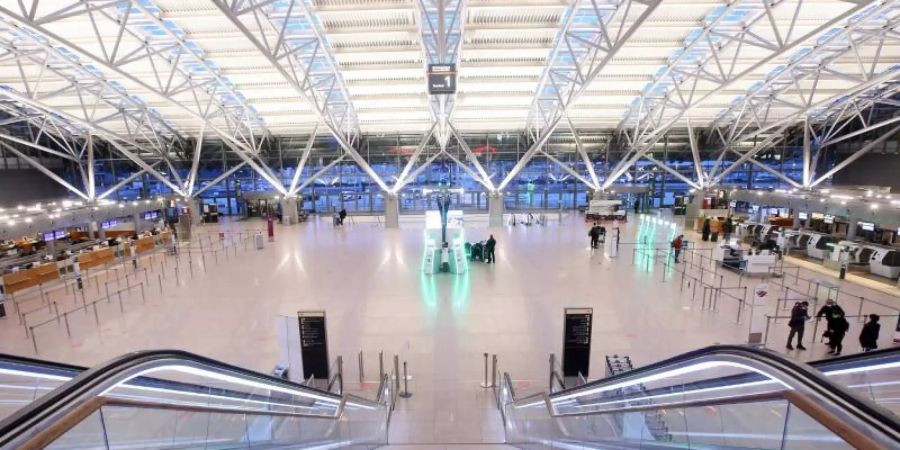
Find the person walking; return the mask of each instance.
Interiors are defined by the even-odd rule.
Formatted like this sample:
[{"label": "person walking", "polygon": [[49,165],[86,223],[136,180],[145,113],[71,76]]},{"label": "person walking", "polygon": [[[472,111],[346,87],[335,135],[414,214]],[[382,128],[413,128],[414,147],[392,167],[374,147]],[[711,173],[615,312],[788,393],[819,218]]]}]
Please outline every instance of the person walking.
[{"label": "person walking", "polygon": [[597,249],[600,235],[600,228],[597,222],[594,223],[590,230],[588,234],[590,238],[590,244],[592,249]]},{"label": "person walking", "polygon": [[863,327],[859,337],[859,341],[864,352],[867,352],[877,349],[877,343],[880,331],[880,323],[879,325],[880,316],[876,314],[869,314],[869,320]]},{"label": "person walking", "polygon": [[347,216],[347,212],[346,209],[342,208],[339,213],[339,225],[343,225],[344,221]]},{"label": "person walking", "polygon": [[792,343],[794,336],[797,335],[797,349],[802,350],[806,350],[802,343],[805,327],[805,322],[810,318],[808,314],[808,302],[804,301],[797,302],[791,311],[791,317],[788,324],[790,328],[786,349],[790,350],[794,350]]},{"label": "person walking", "polygon": [[838,357],[841,354],[842,350],[842,342],[849,328],[849,323],[846,319],[842,311],[834,313],[831,326],[828,331],[829,335],[829,347],[832,349],[827,353]]},{"label": "person walking", "polygon": [[678,235],[672,242],[671,246],[673,250],[674,260],[675,263],[679,263],[679,258],[681,251],[683,247],[683,235]]},{"label": "person walking", "polygon": [[731,217],[729,215],[726,219],[722,226],[723,232],[723,237],[726,242],[730,239],[731,233],[732,235],[734,225]]},{"label": "person walking", "polygon": [[702,240],[705,242],[709,240],[711,231],[711,223],[709,218],[706,218],[703,223],[702,228]]},{"label": "person walking", "polygon": [[495,263],[495,251],[496,241],[493,235],[490,235],[489,239],[485,242],[485,263]]}]

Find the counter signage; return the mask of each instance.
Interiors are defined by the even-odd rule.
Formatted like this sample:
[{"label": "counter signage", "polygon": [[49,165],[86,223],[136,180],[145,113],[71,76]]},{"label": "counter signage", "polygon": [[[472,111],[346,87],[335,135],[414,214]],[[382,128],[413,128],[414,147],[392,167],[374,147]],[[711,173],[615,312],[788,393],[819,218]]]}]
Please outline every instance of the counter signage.
[{"label": "counter signage", "polygon": [[564,346],[562,356],[563,377],[577,377],[579,373],[586,378],[589,374],[591,345],[592,319],[592,308],[566,308],[564,323]]},{"label": "counter signage", "polygon": [[428,77],[428,91],[430,95],[443,94],[452,94],[456,92],[456,77],[457,73],[455,64],[430,64],[428,67],[427,79]]},{"label": "counter signage", "polygon": [[327,344],[326,320],[324,311],[300,311],[298,315],[298,324],[300,333],[301,349],[301,356],[303,371],[303,378],[307,379],[311,376],[321,380],[329,380],[329,364]]}]

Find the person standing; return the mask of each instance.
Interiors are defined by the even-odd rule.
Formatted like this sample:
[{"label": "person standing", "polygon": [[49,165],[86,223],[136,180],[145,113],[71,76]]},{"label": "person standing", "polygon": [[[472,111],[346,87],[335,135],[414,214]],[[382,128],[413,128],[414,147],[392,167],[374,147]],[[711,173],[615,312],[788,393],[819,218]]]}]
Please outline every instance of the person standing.
[{"label": "person standing", "polygon": [[495,251],[496,241],[493,235],[490,235],[489,239],[485,242],[485,263],[495,263]]},{"label": "person standing", "polygon": [[723,237],[726,242],[730,239],[731,233],[732,235],[734,225],[731,217],[729,215],[726,219],[722,227],[723,231]]},{"label": "person standing", "polygon": [[344,221],[347,216],[347,212],[345,208],[342,208],[339,213],[339,225],[343,225]]},{"label": "person standing", "polygon": [[683,245],[683,235],[678,235],[673,241],[671,245],[673,250],[674,260],[675,264],[679,262],[679,258]]},{"label": "person standing", "polygon": [[880,323],[879,325],[880,316],[876,314],[869,314],[869,320],[863,327],[859,337],[859,341],[864,352],[867,352],[877,349],[877,343],[880,330]]},{"label": "person standing", "polygon": [[640,208],[640,200],[637,198],[636,198],[633,205],[634,209],[635,215],[639,214]]},{"label": "person standing", "polygon": [[598,247],[598,243],[600,235],[600,228],[595,221],[593,225],[590,230],[588,234],[590,238],[590,244],[592,249],[596,249]]},{"label": "person standing", "polygon": [[849,328],[849,323],[846,319],[842,310],[834,313],[831,326],[830,324],[829,335],[829,345],[832,350],[827,353],[835,356],[839,356],[842,351],[842,342]]},{"label": "person standing", "polygon": [[810,318],[808,315],[808,302],[804,301],[797,302],[791,311],[791,317],[788,324],[790,328],[790,331],[786,348],[789,350],[795,350],[792,345],[793,337],[797,335],[797,349],[802,350],[806,350],[802,343],[805,327],[805,322]]},{"label": "person standing", "polygon": [[702,228],[702,239],[704,242],[709,240],[710,235],[711,231],[711,226],[710,219],[706,218],[703,223]]},{"label": "person standing", "polygon": [[824,317],[827,325],[825,333],[826,337],[827,337],[834,325],[836,318],[838,315],[842,317],[846,315],[843,309],[833,300],[829,298],[821,309],[817,312],[816,317],[818,320]]}]

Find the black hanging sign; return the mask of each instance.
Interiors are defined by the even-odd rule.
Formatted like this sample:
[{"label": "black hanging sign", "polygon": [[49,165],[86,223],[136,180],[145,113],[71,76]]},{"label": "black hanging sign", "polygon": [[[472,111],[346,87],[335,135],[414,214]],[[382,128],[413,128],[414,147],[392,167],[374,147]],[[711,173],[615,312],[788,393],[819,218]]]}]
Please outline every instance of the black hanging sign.
[{"label": "black hanging sign", "polygon": [[456,92],[456,79],[457,73],[455,64],[429,64],[427,76],[428,84],[428,92],[430,95],[443,94],[452,94]]},{"label": "black hanging sign", "polygon": [[592,317],[592,308],[565,308],[564,335],[564,344],[562,356],[563,377],[576,377],[580,374],[587,379],[589,374],[591,345]]},{"label": "black hanging sign", "polygon": [[310,311],[308,312],[298,312],[298,318],[301,346],[301,355],[303,371],[303,378],[307,379],[311,376],[317,379],[324,380],[329,380],[329,362],[327,344],[325,311]]}]

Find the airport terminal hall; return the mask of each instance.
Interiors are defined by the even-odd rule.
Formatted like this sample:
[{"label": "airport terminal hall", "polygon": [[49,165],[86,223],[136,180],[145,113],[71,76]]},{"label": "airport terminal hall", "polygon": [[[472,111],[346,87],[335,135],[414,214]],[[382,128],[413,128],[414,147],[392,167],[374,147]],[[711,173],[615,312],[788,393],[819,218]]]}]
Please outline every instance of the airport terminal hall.
[{"label": "airport terminal hall", "polygon": [[900,450],[900,0],[0,0],[0,450],[290,450],[624,450]]}]

